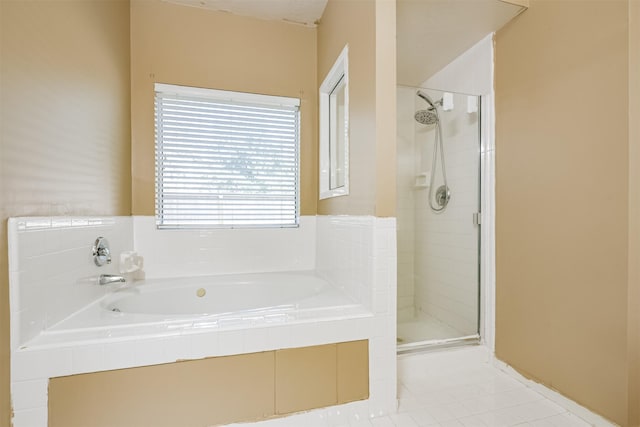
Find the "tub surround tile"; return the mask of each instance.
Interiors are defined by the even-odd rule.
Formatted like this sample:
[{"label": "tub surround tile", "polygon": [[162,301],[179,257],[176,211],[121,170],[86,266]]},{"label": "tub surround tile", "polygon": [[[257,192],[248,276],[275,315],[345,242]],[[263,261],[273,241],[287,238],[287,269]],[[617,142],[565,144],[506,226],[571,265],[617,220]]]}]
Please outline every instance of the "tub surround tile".
[{"label": "tub surround tile", "polygon": [[241,328],[237,330],[222,331],[218,334],[219,338],[219,350],[222,355],[228,355],[239,354],[243,353],[244,347],[244,332]]},{"label": "tub surround tile", "polygon": [[198,359],[208,357],[216,354],[220,354],[219,334],[194,334],[190,335],[191,341],[191,346],[190,344],[192,359]]},{"label": "tub surround tile", "polygon": [[46,426],[47,424],[48,412],[46,407],[41,407],[37,408],[24,410],[15,410],[12,422],[14,426],[23,426],[27,427],[40,426]]},{"label": "tub surround tile", "polygon": [[[395,393],[396,372],[395,365],[396,331],[395,327],[396,309],[396,261],[396,222],[394,218],[359,217],[347,216],[317,216],[317,250],[316,271],[328,280],[340,287],[353,298],[360,301],[375,313],[370,325],[361,325],[365,330],[368,326],[374,330],[367,330],[370,341],[370,358],[369,375],[371,382],[371,392],[369,400],[369,411],[371,415],[391,413],[395,411],[397,404]],[[380,329],[373,328],[374,322]]]},{"label": "tub surround tile", "polygon": [[47,403],[47,399],[48,379],[40,379],[36,380],[31,380],[15,382],[11,384],[11,391],[13,398],[13,411],[22,411],[39,408],[46,407]]},{"label": "tub surround tile", "polygon": [[55,348],[47,351],[29,350],[18,351],[14,353],[11,363],[11,381],[16,381],[37,380],[51,377],[69,375],[73,373],[72,356],[72,348]]},{"label": "tub surround tile", "polygon": [[[182,328],[171,325],[140,326],[108,330],[101,337],[78,329],[73,342],[60,343],[53,333],[38,340],[38,347],[12,351],[12,383],[30,381],[40,385],[49,378],[93,371],[104,371],[242,353],[266,351],[368,339],[370,394],[368,400],[324,409],[323,423],[330,417],[337,422],[346,419],[338,411],[345,410],[351,423],[365,423],[370,416],[393,413],[397,407],[395,360],[396,277],[395,218],[320,216],[302,219],[300,229],[272,230],[251,236],[240,233],[234,247],[228,234],[220,230],[196,232],[157,230],[147,217],[128,218],[133,242],[126,250],[136,249],[145,259],[145,269],[149,277],[164,274],[168,276],[236,272],[313,269],[343,289],[355,300],[361,302],[368,310],[337,310],[320,318],[308,314],[282,324],[280,319],[265,319],[263,323],[252,321],[248,324],[202,325],[189,324]],[[90,228],[90,244],[107,226],[120,227],[114,236],[124,236],[128,220],[110,219],[91,218],[26,220],[14,226],[22,233],[59,231],[63,234],[72,230],[74,243],[64,250],[74,251],[84,244],[83,227]],[[46,407],[27,409],[31,403],[23,401],[24,391],[14,394],[14,404],[25,409],[15,413],[14,426],[47,425]],[[93,266],[86,274],[77,269],[72,273],[83,278],[68,285],[67,291],[86,285],[100,273],[111,273]],[[175,259],[166,258],[166,248],[174,249],[194,241],[197,249],[175,254]],[[15,273],[20,275],[22,266],[48,251],[13,263]],[[12,298],[19,301],[30,297],[31,287],[22,287]],[[36,404],[47,402],[46,391],[40,391]],[[229,260],[247,252],[247,244],[253,251],[239,261]],[[29,425],[29,417],[39,417],[45,421]],[[304,425],[311,426],[318,415],[314,413]],[[113,248],[120,237],[107,236]],[[228,252],[221,250],[222,243],[230,244]],[[58,254],[59,259],[70,261],[66,254]],[[274,259],[275,254],[288,259]],[[124,250],[123,245],[112,252]]]},{"label": "tub surround tile", "polygon": [[[242,330],[243,352],[248,353],[257,352],[269,347],[268,342],[269,341],[267,332],[265,328],[253,328],[251,329],[246,329]],[[305,345],[304,343],[299,345]]]},{"label": "tub surround tile", "polygon": [[131,342],[113,342],[106,345],[104,345],[103,366],[103,370],[109,370],[120,369],[129,366],[134,366],[135,362],[135,349]]},{"label": "tub surround tile", "polygon": [[74,373],[84,373],[100,371],[105,369],[105,354],[104,345],[100,344],[92,344],[94,345],[77,346],[72,348],[72,369]]},{"label": "tub surround tile", "polygon": [[154,216],[133,216],[134,247],[145,259],[145,272],[147,278],[170,277],[181,277],[201,275],[248,273],[260,272],[313,270],[315,266],[316,234],[316,216],[301,216],[298,228],[179,230],[156,229]]},{"label": "tub surround tile", "polygon": [[[10,266],[11,323],[12,349],[31,339],[44,329],[53,325],[78,310],[103,296],[107,290],[97,285],[97,276],[103,273],[114,274],[118,272],[118,253],[133,249],[132,217],[34,217],[30,218],[11,218],[8,223]],[[109,265],[100,268],[94,264],[91,252],[93,243],[98,236],[105,236],[109,241],[114,261]]]}]

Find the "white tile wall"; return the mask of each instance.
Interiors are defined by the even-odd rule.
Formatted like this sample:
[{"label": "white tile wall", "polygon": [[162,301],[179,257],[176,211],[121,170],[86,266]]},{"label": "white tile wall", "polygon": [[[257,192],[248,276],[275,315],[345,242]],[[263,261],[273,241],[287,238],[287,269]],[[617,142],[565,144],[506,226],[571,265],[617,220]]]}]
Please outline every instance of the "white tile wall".
[{"label": "white tile wall", "polygon": [[317,255],[316,272],[343,290],[356,301],[360,302],[368,308],[372,308],[373,298],[373,271],[375,217],[333,216],[317,216]]},{"label": "white tile wall", "polygon": [[317,249],[316,268],[317,272],[331,282],[345,290],[350,296],[371,309],[374,313],[373,328],[368,335],[370,339],[370,414],[383,414],[395,411],[396,393],[395,384],[396,380],[395,357],[396,352],[397,270],[396,219],[360,216],[317,216]]},{"label": "white tile wall", "polygon": [[[37,335],[42,330],[51,326],[104,295],[107,289],[96,284],[98,276],[103,273],[117,274],[118,270],[118,253],[133,248],[131,217],[33,217],[29,218],[11,218],[8,223],[10,262],[11,335],[11,348],[15,349]],[[111,264],[99,267],[94,264],[91,250],[95,240],[98,236],[107,237],[114,258]]]},{"label": "white tile wall", "polygon": [[261,272],[313,270],[315,263],[315,220],[315,216],[304,216],[300,218],[300,226],[296,228],[231,229],[189,230],[157,230],[154,216],[133,216],[134,244],[137,252],[144,257],[146,278],[193,276],[204,275]]},{"label": "white tile wall", "polygon": [[[12,397],[15,410],[14,427],[43,426],[47,424],[47,379],[54,377],[217,356],[363,339],[370,339],[370,398],[366,401],[324,410],[328,418],[335,421],[347,419],[340,411],[348,407],[350,419],[367,419],[372,416],[393,413],[396,408],[395,322],[396,314],[396,232],[395,218],[353,217],[319,217],[317,231],[314,218],[307,218],[298,234],[258,233],[252,244],[245,235],[238,241],[255,245],[246,250],[255,254],[260,247],[263,251],[274,251],[294,260],[275,260],[273,265],[252,257],[257,264],[244,263],[234,264],[244,273],[259,268],[273,272],[276,264],[285,269],[311,269],[322,264],[324,273],[374,312],[346,318],[316,319],[312,318],[281,324],[249,328],[223,327],[213,330],[187,330],[171,333],[150,335],[133,335],[75,345],[42,346],[12,351],[11,376]],[[154,276],[166,271],[172,275],[195,271],[205,275],[217,270],[188,270],[191,258],[178,252],[192,243],[221,247],[226,243],[237,258],[244,256],[239,243],[226,233],[174,235],[160,238],[147,228],[142,219],[143,230],[134,233],[137,239],[135,249],[145,257],[145,266]],[[162,251],[154,252],[152,246],[163,246],[175,255],[179,267],[163,270],[158,260]],[[48,230],[50,222],[38,219],[28,229]],[[21,271],[22,257],[12,257],[12,272]],[[12,233],[12,249],[16,249],[26,241]],[[120,239],[118,234],[106,236],[113,242]],[[293,248],[288,248],[283,236],[291,239]],[[85,237],[72,233],[81,243]],[[116,247],[115,252],[133,247]],[[138,226],[142,223],[137,217],[133,224]],[[28,253],[25,257],[41,255]],[[64,262],[75,262],[75,257]],[[231,272],[226,266],[223,272]]]}]

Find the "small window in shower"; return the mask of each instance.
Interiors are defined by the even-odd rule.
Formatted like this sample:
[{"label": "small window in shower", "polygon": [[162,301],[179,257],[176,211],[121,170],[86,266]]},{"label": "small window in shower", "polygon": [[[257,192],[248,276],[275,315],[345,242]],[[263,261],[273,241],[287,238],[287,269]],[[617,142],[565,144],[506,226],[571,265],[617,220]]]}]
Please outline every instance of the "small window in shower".
[{"label": "small window in shower", "polygon": [[299,99],[161,84],[155,84],[156,184],[156,223],[158,228],[185,228],[294,227],[298,225],[299,207]]}]

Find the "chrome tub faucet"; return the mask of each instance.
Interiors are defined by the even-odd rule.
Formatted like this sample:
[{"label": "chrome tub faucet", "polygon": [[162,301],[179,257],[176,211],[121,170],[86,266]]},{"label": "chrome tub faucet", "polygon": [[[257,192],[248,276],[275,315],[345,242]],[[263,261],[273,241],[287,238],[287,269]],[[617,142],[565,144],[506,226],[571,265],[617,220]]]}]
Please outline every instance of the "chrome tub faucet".
[{"label": "chrome tub faucet", "polygon": [[120,282],[125,284],[126,280],[123,276],[117,275],[105,274],[101,274],[99,277],[99,285],[104,285],[114,283],[118,283]]}]

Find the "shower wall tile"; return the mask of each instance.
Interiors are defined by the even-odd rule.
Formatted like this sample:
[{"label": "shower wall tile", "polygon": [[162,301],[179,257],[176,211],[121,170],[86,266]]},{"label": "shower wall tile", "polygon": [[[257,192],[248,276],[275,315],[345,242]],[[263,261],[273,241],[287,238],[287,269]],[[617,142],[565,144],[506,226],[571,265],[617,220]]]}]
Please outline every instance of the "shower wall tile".
[{"label": "shower wall tile", "polygon": [[199,230],[176,230],[156,229],[154,216],[133,216],[134,242],[137,252],[144,257],[146,278],[151,278],[261,272],[313,270],[315,265],[315,216],[302,216],[298,228],[219,229]]},{"label": "shower wall tile", "polygon": [[[97,285],[98,275],[103,274],[118,274],[119,252],[133,249],[132,222],[131,217],[24,217],[9,219],[8,227],[9,239],[11,322],[11,348],[15,349],[37,335],[42,330],[51,326],[104,295],[108,288]],[[93,260],[92,249],[95,239],[101,235],[109,240],[113,263],[100,267],[96,266]]]},{"label": "shower wall tile", "polygon": [[[416,198],[415,207],[415,257],[420,262],[415,262],[415,299],[417,312],[432,316],[458,331],[462,335],[471,335],[477,333],[478,299],[478,238],[479,228],[473,222],[473,213],[479,211],[479,160],[480,146],[478,136],[478,115],[466,113],[466,96],[455,94],[454,99],[455,110],[441,113],[447,178],[451,193],[451,199],[446,210],[441,213],[435,213],[430,210],[428,202],[428,190],[423,191],[423,196]],[[423,129],[421,137],[430,143],[419,151],[417,171],[431,165],[431,152],[435,135],[435,127]],[[443,183],[441,178],[436,182],[436,188]],[[436,175],[441,176],[439,166]]]}]

